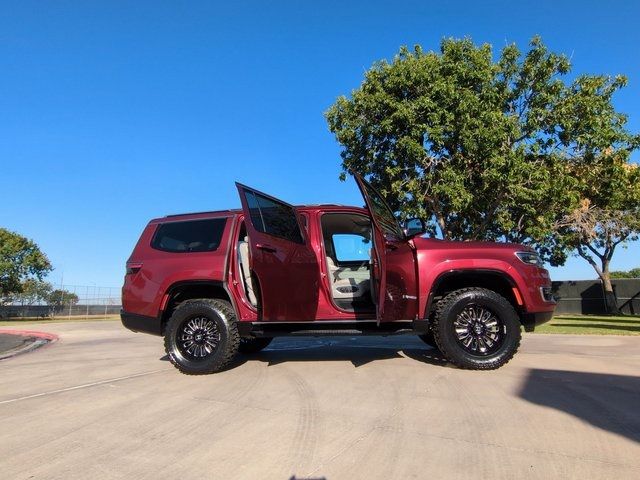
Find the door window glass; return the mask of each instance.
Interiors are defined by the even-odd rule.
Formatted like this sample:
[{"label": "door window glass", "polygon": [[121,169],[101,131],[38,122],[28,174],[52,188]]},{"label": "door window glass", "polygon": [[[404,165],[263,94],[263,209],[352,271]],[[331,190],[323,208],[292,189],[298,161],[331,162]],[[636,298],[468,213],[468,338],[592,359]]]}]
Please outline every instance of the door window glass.
[{"label": "door window glass", "polygon": [[244,189],[245,196],[248,204],[251,221],[255,229],[263,233],[283,238],[296,243],[304,243],[302,237],[296,216],[294,208],[287,204],[266,197],[250,190]]},{"label": "door window glass", "polygon": [[369,239],[357,234],[333,234],[332,239],[336,258],[339,262],[358,261],[367,261],[371,258],[369,252],[371,248],[371,243]]},{"label": "door window glass", "polygon": [[366,191],[366,195],[369,201],[367,202],[375,219],[382,229],[385,234],[389,234],[401,238],[405,237],[399,225],[397,220],[381,195],[367,182],[363,181]]}]

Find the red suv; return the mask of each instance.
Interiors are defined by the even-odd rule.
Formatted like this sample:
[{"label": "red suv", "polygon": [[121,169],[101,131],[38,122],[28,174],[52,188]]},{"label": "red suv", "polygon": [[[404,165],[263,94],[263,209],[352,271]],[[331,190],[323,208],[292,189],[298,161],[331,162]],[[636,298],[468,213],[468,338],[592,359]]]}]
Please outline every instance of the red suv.
[{"label": "red suv", "polygon": [[149,222],[129,259],[123,289],[122,323],[130,330],[164,336],[165,349],[171,362],[185,374],[213,373],[227,367],[237,353],[254,353],[266,347],[275,336],[373,335],[414,334],[441,351],[449,361],[465,369],[495,369],[511,359],[519,347],[522,326],[528,331],[551,318],[555,307],[549,275],[534,250],[517,244],[481,242],[455,242],[422,237],[425,222],[417,218],[407,221],[403,230],[381,195],[357,174],[356,179],[368,208],[327,205],[297,207],[237,183],[243,209],[168,216]]}]

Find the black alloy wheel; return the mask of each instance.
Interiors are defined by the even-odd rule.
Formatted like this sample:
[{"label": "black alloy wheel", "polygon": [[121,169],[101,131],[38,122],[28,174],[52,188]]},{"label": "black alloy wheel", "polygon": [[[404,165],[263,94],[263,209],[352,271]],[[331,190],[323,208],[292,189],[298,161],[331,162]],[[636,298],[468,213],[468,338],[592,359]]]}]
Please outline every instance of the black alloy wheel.
[{"label": "black alloy wheel", "polygon": [[457,316],[454,322],[455,330],[458,342],[466,351],[473,355],[484,356],[490,355],[499,349],[504,340],[505,328],[500,319],[489,309],[483,306],[472,304],[468,304]]},{"label": "black alloy wheel", "polygon": [[184,356],[196,360],[211,355],[218,347],[220,343],[220,333],[214,321],[204,316],[194,316],[196,317],[186,319],[179,328],[178,333],[178,348]]},{"label": "black alloy wheel", "polygon": [[165,328],[165,350],[172,364],[183,373],[192,375],[214,373],[222,370],[230,364],[237,354],[240,342],[234,310],[228,301],[216,299],[193,299],[185,301],[176,307]]}]

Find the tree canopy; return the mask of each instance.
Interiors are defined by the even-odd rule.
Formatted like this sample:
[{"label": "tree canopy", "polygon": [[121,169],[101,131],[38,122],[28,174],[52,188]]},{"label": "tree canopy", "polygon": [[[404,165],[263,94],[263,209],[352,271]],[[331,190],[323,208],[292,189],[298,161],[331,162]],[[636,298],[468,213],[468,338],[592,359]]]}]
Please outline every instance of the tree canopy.
[{"label": "tree canopy", "polygon": [[32,305],[41,302],[46,302],[53,288],[49,282],[32,278],[29,278],[22,283],[20,292],[13,295],[11,299],[12,301],[20,303],[22,305]]},{"label": "tree canopy", "polygon": [[58,308],[60,308],[66,305],[71,306],[75,305],[79,300],[78,295],[70,291],[63,289],[55,289],[48,294],[47,299],[48,304]]},{"label": "tree canopy", "polygon": [[365,74],[364,82],[348,97],[342,96],[325,112],[329,127],[342,147],[343,174],[354,171],[364,175],[385,194],[392,205],[403,217],[418,216],[429,220],[432,232],[451,239],[501,239],[532,244],[546,260],[555,265],[562,264],[573,247],[557,229],[559,219],[580,207],[585,198],[593,198],[592,204],[609,211],[611,203],[603,201],[618,192],[619,182],[614,178],[604,182],[592,177],[619,171],[611,165],[628,163],[630,152],[640,145],[640,137],[626,131],[626,116],[616,111],[612,103],[612,95],[626,84],[624,76],[580,75],[569,81],[570,61],[565,55],[552,53],[537,36],[524,54],[514,44],[503,47],[496,60],[490,44],[476,45],[469,39],[444,39],[438,52],[426,52],[418,45],[411,50],[403,46],[391,62],[383,60],[373,65]]},{"label": "tree canopy", "polygon": [[612,279],[621,279],[636,278],[640,278],[640,267],[637,267],[632,269],[628,271],[611,271],[610,274]]},{"label": "tree canopy", "polygon": [[35,242],[5,228],[0,228],[0,297],[5,298],[22,291],[24,282],[30,279],[42,280],[45,275],[52,270],[51,263]]}]

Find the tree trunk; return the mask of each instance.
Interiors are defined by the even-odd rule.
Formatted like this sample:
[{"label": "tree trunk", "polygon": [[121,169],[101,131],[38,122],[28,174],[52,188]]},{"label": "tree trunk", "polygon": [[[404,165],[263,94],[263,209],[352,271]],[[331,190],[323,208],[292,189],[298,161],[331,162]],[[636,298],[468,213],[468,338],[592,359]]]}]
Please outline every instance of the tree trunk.
[{"label": "tree trunk", "polygon": [[598,256],[601,262],[601,269],[597,264],[592,257],[588,254],[582,248],[578,248],[578,254],[586,260],[593,267],[602,283],[604,296],[605,310],[607,314],[613,314],[620,315],[621,313],[620,309],[618,308],[617,301],[611,282],[609,268],[609,264],[612,253],[601,255],[592,248],[590,248],[592,252]]},{"label": "tree trunk", "polygon": [[449,234],[444,217],[440,212],[436,212],[436,215],[435,213],[437,223],[440,229],[443,240],[448,240],[449,238]]},{"label": "tree trunk", "polygon": [[605,304],[606,312],[610,314],[620,315],[621,313],[617,303],[617,299],[614,292],[610,277],[609,271],[609,267],[608,262],[603,266],[601,277],[603,287]]}]

